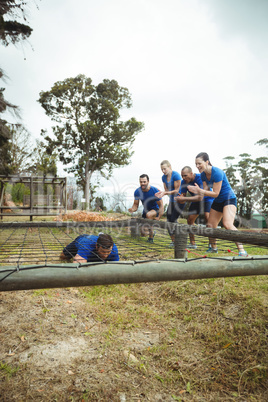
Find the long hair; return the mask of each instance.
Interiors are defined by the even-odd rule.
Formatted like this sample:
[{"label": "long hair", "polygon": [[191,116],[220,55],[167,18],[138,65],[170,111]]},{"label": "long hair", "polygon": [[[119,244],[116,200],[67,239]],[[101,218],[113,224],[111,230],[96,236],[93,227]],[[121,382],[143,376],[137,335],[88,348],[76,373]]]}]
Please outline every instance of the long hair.
[{"label": "long hair", "polygon": [[195,157],[197,158],[201,158],[202,160],[206,162],[207,161],[208,161],[210,166],[212,166],[211,161],[210,163],[209,155],[205,152],[201,152]]}]

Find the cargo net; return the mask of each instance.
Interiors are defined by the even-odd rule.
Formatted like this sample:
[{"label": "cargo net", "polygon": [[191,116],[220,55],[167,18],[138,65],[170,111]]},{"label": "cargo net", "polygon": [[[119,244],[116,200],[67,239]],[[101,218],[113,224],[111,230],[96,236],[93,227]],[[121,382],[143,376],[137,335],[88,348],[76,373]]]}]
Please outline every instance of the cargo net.
[{"label": "cargo net", "polygon": [[[63,227],[54,225],[47,223],[35,227],[23,226],[18,226],[14,223],[10,223],[8,226],[0,227],[0,266],[12,266],[18,269],[22,266],[45,266],[66,263],[60,259],[60,255],[65,247],[77,238],[80,234],[97,235],[101,232],[111,235],[118,249],[120,261],[132,261],[137,262],[144,261],[167,260],[174,259],[174,249],[167,229],[159,227],[156,229],[153,243],[148,242],[148,237],[131,236],[131,230],[130,226],[112,227],[89,227],[85,225],[80,225],[76,227]],[[189,260],[209,257],[210,258],[221,258],[234,257],[238,255],[237,247],[233,241],[221,240],[217,239],[218,254],[208,254],[209,241],[207,237],[195,235],[196,248],[194,249],[189,247],[189,240],[185,250],[185,261]],[[255,255],[268,256],[268,247],[245,244],[244,246],[250,257]]]}]

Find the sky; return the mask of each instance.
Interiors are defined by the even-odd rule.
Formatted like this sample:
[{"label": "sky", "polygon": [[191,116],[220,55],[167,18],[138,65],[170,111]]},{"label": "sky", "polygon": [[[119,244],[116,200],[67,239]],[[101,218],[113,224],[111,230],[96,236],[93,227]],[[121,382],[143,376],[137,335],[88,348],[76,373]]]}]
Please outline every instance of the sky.
[{"label": "sky", "polygon": [[[129,203],[133,201],[133,192],[139,185],[139,174],[148,173],[151,185],[162,188],[160,162],[165,159],[170,160],[173,170],[180,171],[186,164],[195,168],[195,156],[200,152],[207,152],[213,165],[221,168],[225,167],[224,157],[248,153],[255,157],[260,156],[265,150],[254,143],[267,136],[268,122],[268,23],[268,0],[153,0],[33,0],[28,8],[28,23],[34,30],[27,43],[0,47],[0,66],[9,78],[6,83],[1,83],[5,88],[5,98],[21,108],[22,122],[34,138],[40,138],[41,129],[47,129],[49,134],[53,124],[37,101],[40,92],[50,90],[54,83],[81,74],[91,77],[95,86],[104,79],[115,79],[120,85],[129,89],[133,103],[132,108],[122,112],[122,120],[133,116],[138,120],[144,122],[145,128],[136,138],[133,148],[134,153],[128,166],[115,170],[112,179],[104,181],[98,191],[99,195],[125,192]],[[64,169],[60,167],[58,174],[65,176]],[[5,118],[12,122],[11,116]]]}]

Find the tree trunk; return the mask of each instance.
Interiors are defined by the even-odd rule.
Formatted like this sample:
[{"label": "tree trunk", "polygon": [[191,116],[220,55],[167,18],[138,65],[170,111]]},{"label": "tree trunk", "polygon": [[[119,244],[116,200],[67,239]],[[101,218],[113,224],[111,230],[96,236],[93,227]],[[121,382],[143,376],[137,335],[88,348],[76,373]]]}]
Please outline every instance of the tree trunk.
[{"label": "tree trunk", "polygon": [[86,201],[85,209],[88,210],[89,210],[90,204],[90,185],[91,175],[92,175],[90,171],[89,170],[89,161],[86,162],[85,171],[85,182],[84,197]]}]

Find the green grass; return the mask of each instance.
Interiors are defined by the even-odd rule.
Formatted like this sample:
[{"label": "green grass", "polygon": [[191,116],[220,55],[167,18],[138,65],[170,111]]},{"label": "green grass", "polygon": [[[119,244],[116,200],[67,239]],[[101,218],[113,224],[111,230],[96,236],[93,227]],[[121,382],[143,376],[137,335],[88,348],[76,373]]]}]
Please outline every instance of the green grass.
[{"label": "green grass", "polygon": [[8,378],[9,378],[15,375],[19,369],[19,367],[13,367],[7,363],[3,362],[0,362],[0,373],[4,376]]},{"label": "green grass", "polygon": [[[115,285],[110,287],[84,288],[81,294],[94,306],[95,318],[108,325],[108,331],[100,335],[113,342],[113,346],[120,348],[120,336],[125,332],[148,329],[152,331],[159,330],[159,342],[149,347],[144,347],[140,352],[139,357],[145,369],[145,376],[151,379],[153,388],[155,381],[159,382],[177,396],[175,392],[178,388],[189,394],[194,395],[214,393],[221,395],[228,395],[229,400],[235,400],[237,394],[246,401],[250,394],[250,400],[258,399],[258,392],[265,391],[267,379],[267,345],[266,341],[267,331],[267,294],[261,289],[267,289],[268,281],[267,277],[241,277],[239,278],[215,279],[125,286]],[[112,344],[107,341],[105,347],[108,351]]]}]

